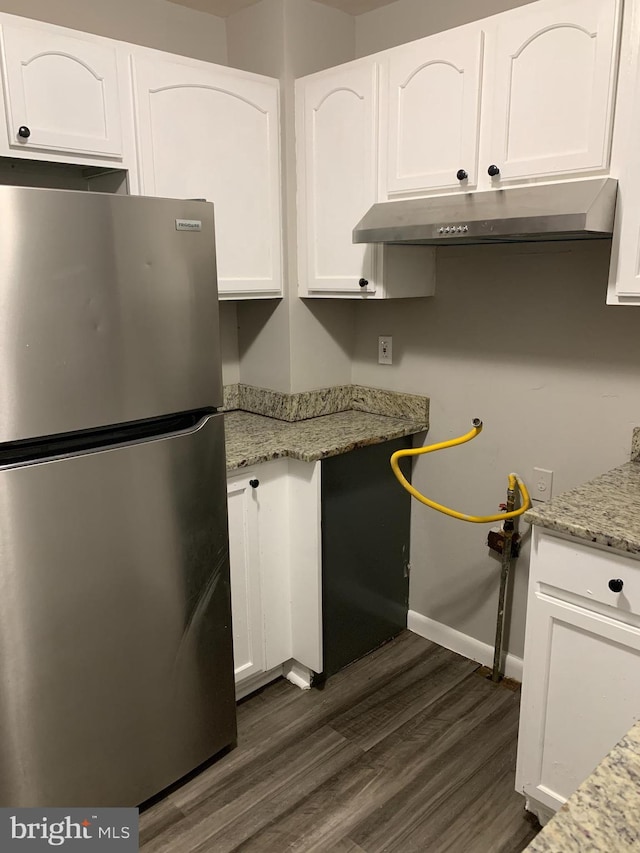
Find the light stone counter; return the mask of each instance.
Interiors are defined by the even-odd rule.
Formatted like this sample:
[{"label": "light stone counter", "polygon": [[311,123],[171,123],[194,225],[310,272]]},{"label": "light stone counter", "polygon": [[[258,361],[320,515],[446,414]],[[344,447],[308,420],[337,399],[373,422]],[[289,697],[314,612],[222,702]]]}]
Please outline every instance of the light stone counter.
[{"label": "light stone counter", "polygon": [[348,452],[354,449],[426,431],[429,425],[429,399],[425,396],[352,385],[338,386],[291,394],[239,384],[225,387],[225,418],[227,470],[231,471],[275,459],[285,457],[311,462]]},{"label": "light stone counter", "polygon": [[295,422],[289,422],[242,411],[232,411],[225,414],[227,470],[231,471],[282,457],[289,457],[309,462],[348,452],[354,449],[425,431],[428,427],[426,416],[421,419],[398,418],[358,411],[346,411]]},{"label": "light stone counter", "polygon": [[553,499],[545,504],[537,505],[523,516],[525,521],[556,531],[633,554],[640,554],[640,462],[631,461]]},{"label": "light stone counter", "polygon": [[617,853],[640,850],[640,723],[636,723],[630,731],[614,748],[526,849],[532,853]]}]

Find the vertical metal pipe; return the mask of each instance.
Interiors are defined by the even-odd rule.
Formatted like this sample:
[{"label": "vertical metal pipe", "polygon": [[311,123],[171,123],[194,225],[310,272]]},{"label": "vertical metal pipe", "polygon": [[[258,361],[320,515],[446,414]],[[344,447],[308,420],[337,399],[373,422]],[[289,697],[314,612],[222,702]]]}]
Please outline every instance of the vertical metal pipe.
[{"label": "vertical metal pipe", "polygon": [[[501,565],[501,570],[499,596],[495,638],[493,666],[491,680],[496,683],[502,678],[502,653],[504,633],[505,602],[508,583],[512,549],[512,541],[515,528],[513,519],[507,519],[503,525],[504,538]],[[506,509],[509,513],[515,509],[516,493],[514,489],[508,489]]]}]

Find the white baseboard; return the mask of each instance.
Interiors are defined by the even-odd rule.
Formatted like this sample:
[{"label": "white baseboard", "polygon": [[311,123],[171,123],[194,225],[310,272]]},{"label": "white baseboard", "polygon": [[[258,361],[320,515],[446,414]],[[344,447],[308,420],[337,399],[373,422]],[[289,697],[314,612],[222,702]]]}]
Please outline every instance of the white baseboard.
[{"label": "white baseboard", "polygon": [[[407,628],[422,637],[486,666],[492,667],[494,651],[493,647],[461,632],[414,611],[409,610]],[[505,675],[520,682],[522,681],[523,668],[523,660],[508,652],[505,662]]]},{"label": "white baseboard", "polygon": [[270,683],[283,675],[283,666],[281,665],[266,672],[260,673],[245,679],[236,684],[235,689],[236,702]]}]

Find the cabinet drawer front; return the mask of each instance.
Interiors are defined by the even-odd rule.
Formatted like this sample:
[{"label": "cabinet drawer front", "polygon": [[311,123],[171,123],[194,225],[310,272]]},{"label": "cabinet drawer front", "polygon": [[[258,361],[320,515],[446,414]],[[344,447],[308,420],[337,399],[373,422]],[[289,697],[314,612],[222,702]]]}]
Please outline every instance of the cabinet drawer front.
[{"label": "cabinet drawer front", "polygon": [[[626,613],[640,616],[640,560],[604,551],[548,535],[540,534],[538,543],[535,578],[538,583],[584,598],[582,605],[587,608],[589,601],[615,608],[622,619]],[[608,582],[622,580],[622,589],[618,592],[611,589]]]}]

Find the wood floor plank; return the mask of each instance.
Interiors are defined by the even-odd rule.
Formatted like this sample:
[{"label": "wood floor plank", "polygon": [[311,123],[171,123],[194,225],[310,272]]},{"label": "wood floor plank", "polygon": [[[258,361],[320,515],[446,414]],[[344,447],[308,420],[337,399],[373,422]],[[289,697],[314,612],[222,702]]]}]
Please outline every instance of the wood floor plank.
[{"label": "wood floor plank", "polygon": [[330,853],[366,853],[363,849],[354,842],[347,838],[345,838],[337,842],[334,846],[334,848]]},{"label": "wood floor plank", "polygon": [[302,692],[292,696],[287,707],[276,709],[270,717],[239,721],[239,747],[244,748],[257,743],[262,744],[271,737],[294,736],[299,729],[315,725],[324,725],[327,719],[351,708],[355,702],[377,692],[403,672],[440,647],[407,631],[329,679],[323,689]]},{"label": "wood floor plank", "polygon": [[[316,790],[290,814],[280,816],[276,826],[269,827],[269,838],[277,838],[279,832],[287,836],[299,834],[298,841],[280,849],[318,853],[330,850],[342,837],[348,837],[369,852],[358,832],[361,827],[375,825],[384,839],[388,838],[384,823],[387,814],[402,807],[403,798],[415,787],[438,774],[438,789],[445,786],[447,778],[452,783],[456,781],[456,773],[447,774],[447,767],[461,737],[475,731],[497,708],[501,715],[506,704],[514,702],[514,696],[506,691],[492,690],[487,684],[490,694],[473,714],[463,716],[454,734],[450,722],[430,719],[429,708],[412,719],[411,723],[379,743]],[[442,704],[460,701],[469,705],[463,683],[441,699]],[[260,835],[249,849],[258,853],[261,840]],[[476,679],[472,674],[467,680]]]},{"label": "wood floor plank", "polygon": [[302,741],[296,741],[269,761],[252,767],[252,771],[236,777],[231,784],[213,786],[207,798],[181,820],[171,826],[164,834],[153,839],[141,849],[147,853],[163,853],[175,850],[184,853],[211,850],[221,853],[232,850],[271,821],[294,806],[328,778],[353,761],[362,752],[329,727],[324,727]]},{"label": "wood floor plank", "polygon": [[417,714],[432,704],[477,669],[477,664],[440,647],[426,650],[423,659],[408,668],[382,688],[331,719],[330,726],[366,751],[404,725]]},{"label": "wood floor plank", "polygon": [[[520,820],[524,823],[524,804],[513,789],[514,746],[517,727],[517,706],[510,702],[503,702],[476,726],[454,724],[427,759],[421,771],[412,778],[412,784],[388,799],[380,808],[348,834],[370,853],[405,853],[427,850],[436,853],[463,850],[467,853],[499,849],[505,840],[500,816],[497,825],[483,825],[474,819],[474,807],[479,808],[485,821],[491,816],[491,810],[498,814],[509,802],[519,813]],[[459,844],[461,835],[465,836],[464,843]]]},{"label": "wood floor plank", "polygon": [[238,705],[238,747],[185,784],[179,791],[171,795],[172,802],[186,813],[194,810],[209,797],[212,787],[233,784],[234,778],[251,773],[254,764],[267,762],[293,741],[302,740],[354,705],[377,693],[399,676],[429,655],[444,651],[449,655],[453,654],[409,632],[405,632],[392,641],[331,678],[323,690],[300,691],[284,680],[271,685],[256,696]]},{"label": "wood floor plank", "polygon": [[303,692],[282,680],[238,705],[238,747],[142,816],[144,853],[377,853],[519,853],[536,831],[524,817],[524,800],[513,790],[519,695],[478,677],[476,665],[407,632],[394,641],[331,678],[324,689]]},{"label": "wood floor plank", "polygon": [[142,846],[158,836],[169,830],[172,826],[184,819],[184,813],[179,809],[167,798],[140,814],[139,823],[139,844]]}]

